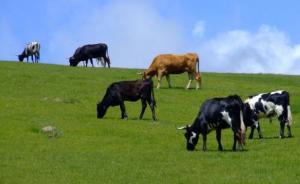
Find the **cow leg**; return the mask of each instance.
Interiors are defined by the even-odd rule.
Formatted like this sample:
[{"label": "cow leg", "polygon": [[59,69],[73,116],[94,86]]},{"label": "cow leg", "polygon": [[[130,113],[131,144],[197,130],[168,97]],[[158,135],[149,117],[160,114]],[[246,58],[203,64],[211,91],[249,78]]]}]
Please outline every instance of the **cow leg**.
[{"label": "cow leg", "polygon": [[156,121],[155,110],[155,105],[153,101],[153,100],[150,99],[152,98],[148,98],[147,101],[151,109],[152,113],[152,117],[153,121]]},{"label": "cow leg", "polygon": [[88,60],[85,60],[86,64],[85,66],[87,67],[88,63]]},{"label": "cow leg", "polygon": [[235,151],[236,151],[237,135],[235,131],[234,133],[234,137],[233,135],[234,140],[232,150]]},{"label": "cow leg", "polygon": [[189,89],[192,81],[191,74],[189,72],[188,75],[189,81],[186,87],[186,89]]},{"label": "cow leg", "polygon": [[158,74],[158,80],[157,89],[161,88],[160,87],[160,83],[162,78],[162,73],[160,71]]},{"label": "cow leg", "polygon": [[31,58],[33,64],[34,62],[33,55],[31,55]]},{"label": "cow leg", "polygon": [[260,139],[264,137],[263,136],[261,132],[260,123],[258,122],[257,130],[258,134],[258,135]]},{"label": "cow leg", "polygon": [[251,131],[249,137],[249,139],[253,139],[254,129],[255,131],[255,125],[254,125],[252,126],[251,127]]},{"label": "cow leg", "polygon": [[284,138],[284,133],[285,123],[286,122],[282,121],[280,123],[280,134],[279,138]]},{"label": "cow leg", "polygon": [[200,87],[200,81],[199,80],[201,79],[197,80],[199,79],[196,80],[194,76],[194,79],[196,83],[196,89],[197,91]]},{"label": "cow leg", "polygon": [[27,56],[26,58],[27,60],[27,64],[29,62],[28,59],[29,61],[29,56]]},{"label": "cow leg", "polygon": [[146,100],[144,99],[141,100],[142,104],[142,110],[140,114],[139,119],[142,119],[146,108],[147,106]]},{"label": "cow leg", "polygon": [[92,67],[94,67],[92,58],[90,58],[90,61],[92,65]]},{"label": "cow leg", "polygon": [[106,68],[106,62],[108,66],[109,69],[110,67],[110,62],[109,58],[105,56],[104,58],[103,56],[104,60],[104,65]]},{"label": "cow leg", "polygon": [[203,151],[206,151],[207,149],[206,143],[207,139],[207,134],[206,133],[202,133],[203,141],[203,149],[202,147]]},{"label": "cow leg", "polygon": [[120,103],[121,115],[121,119],[123,119],[127,120],[128,118],[127,114],[126,113],[125,104],[124,106],[124,101],[121,101]]},{"label": "cow leg", "polygon": [[40,57],[40,53],[38,51],[37,53],[37,63],[39,63]]},{"label": "cow leg", "polygon": [[166,76],[166,77],[168,84],[169,88],[171,88],[170,77],[168,73]]},{"label": "cow leg", "polygon": [[288,133],[288,137],[292,137],[291,128],[291,127],[288,123],[287,125]]},{"label": "cow leg", "polygon": [[222,129],[218,128],[216,130],[216,137],[218,144],[218,150],[220,151],[224,150],[223,149],[221,142],[221,130]]}]

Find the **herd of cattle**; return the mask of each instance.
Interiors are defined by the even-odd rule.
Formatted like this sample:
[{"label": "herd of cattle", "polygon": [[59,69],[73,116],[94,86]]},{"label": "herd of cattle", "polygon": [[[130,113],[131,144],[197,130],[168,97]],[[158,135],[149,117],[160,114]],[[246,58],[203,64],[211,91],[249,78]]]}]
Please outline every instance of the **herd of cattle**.
[{"label": "herd of cattle", "polygon": [[[284,138],[284,130],[287,125],[288,132],[287,136],[292,137],[291,129],[292,119],[289,96],[287,91],[280,90],[277,91],[250,96],[244,101],[237,95],[233,95],[221,98],[214,98],[206,100],[202,105],[199,112],[192,125],[188,125],[177,128],[180,130],[185,130],[186,146],[187,150],[195,150],[200,134],[202,134],[203,144],[203,150],[207,149],[206,144],[207,134],[213,130],[216,130],[216,136],[218,144],[218,150],[223,150],[221,142],[221,129],[231,128],[233,132],[233,150],[237,150],[236,143],[242,149],[245,144],[246,132],[247,127],[251,128],[249,139],[253,138],[254,129],[257,129],[259,138],[263,137],[260,128],[259,118],[265,117],[270,119],[275,116],[278,118],[280,125],[280,138]],[[155,110],[156,104],[154,96],[152,77],[156,76],[158,80],[157,88],[160,88],[160,84],[162,77],[166,76],[169,88],[171,89],[170,74],[179,74],[187,72],[189,80],[186,89],[190,88],[192,80],[196,80],[196,89],[201,88],[201,77],[199,67],[199,56],[193,52],[181,55],[167,54],[156,56],[148,69],[141,73],[142,79],[131,81],[123,81],[112,83],[107,89],[103,98],[97,105],[97,118],[103,118],[110,106],[119,106],[121,111],[121,119],[128,119],[125,106],[124,101],[136,101],[141,100],[142,104],[142,108],[139,118],[142,119],[148,102],[152,112],[152,120],[156,120]],[[97,59],[104,67],[111,64],[108,54],[108,49],[107,45],[103,43],[95,44],[85,45],[76,49],[75,53],[69,59],[70,66],[77,66],[82,60],[86,68],[89,60],[94,67],[93,59]],[[40,44],[37,42],[32,42],[27,45],[22,53],[18,57],[20,62],[27,58],[27,63],[30,56],[32,61],[38,63],[40,56]]]}]

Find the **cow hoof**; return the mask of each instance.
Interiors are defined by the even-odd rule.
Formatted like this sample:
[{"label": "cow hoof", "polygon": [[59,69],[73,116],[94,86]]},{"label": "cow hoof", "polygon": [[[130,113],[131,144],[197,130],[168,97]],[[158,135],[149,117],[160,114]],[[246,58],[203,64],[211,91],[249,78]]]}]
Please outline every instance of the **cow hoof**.
[{"label": "cow hoof", "polygon": [[264,137],[261,135],[259,135],[259,139],[262,139]]},{"label": "cow hoof", "polygon": [[223,151],[223,149],[224,148],[220,147],[219,146],[218,151]]},{"label": "cow hoof", "polygon": [[249,136],[249,139],[253,139],[253,136]]}]

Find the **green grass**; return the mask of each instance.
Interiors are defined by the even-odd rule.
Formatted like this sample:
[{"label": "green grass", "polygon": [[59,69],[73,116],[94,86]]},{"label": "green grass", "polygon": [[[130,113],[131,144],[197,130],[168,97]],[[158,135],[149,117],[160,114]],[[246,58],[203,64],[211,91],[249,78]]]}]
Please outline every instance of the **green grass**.
[{"label": "green grass", "polygon": [[[115,81],[136,79],[138,70],[131,69],[73,68],[65,66],[47,65],[6,62],[0,62],[0,183],[8,184],[35,183],[51,184],[82,183],[300,183],[300,177],[300,76],[294,76],[253,74],[227,74],[203,73],[203,90],[187,90],[183,88],[187,83],[187,74],[171,76],[171,80],[174,88],[168,90],[165,78],[162,82],[162,89],[154,91],[157,102],[157,122],[152,122],[150,110],[148,106],[143,120],[137,120],[141,107],[140,102],[134,103],[125,103],[129,118],[128,122],[120,119],[120,111],[118,107],[110,108],[103,120],[96,119],[96,103],[102,98],[108,85]],[[222,143],[226,151],[218,152],[214,131],[208,135],[208,152],[199,151],[203,141],[199,141],[196,152],[186,152],[183,132],[176,130],[176,126],[181,126],[192,122],[196,115],[202,102],[208,98],[233,94],[238,94],[243,98],[251,94],[283,89],[290,92],[293,117],[295,123],[292,127],[294,137],[289,139],[282,139],[272,138],[279,135],[279,125],[275,118],[271,124],[266,120],[261,121],[262,130],[266,139],[247,140],[246,151],[231,152],[232,140],[232,130],[224,130],[222,134]],[[40,128],[47,125],[56,126],[60,132],[58,138],[49,138],[40,132]]]}]

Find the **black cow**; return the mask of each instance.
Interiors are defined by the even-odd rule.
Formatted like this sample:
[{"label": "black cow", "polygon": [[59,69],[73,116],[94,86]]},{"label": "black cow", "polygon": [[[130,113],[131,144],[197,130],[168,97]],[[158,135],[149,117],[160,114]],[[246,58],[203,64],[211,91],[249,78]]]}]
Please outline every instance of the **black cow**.
[{"label": "black cow", "polygon": [[97,104],[97,118],[103,118],[107,110],[110,106],[118,106],[119,104],[121,111],[121,117],[122,119],[126,119],[128,118],[125,107],[124,102],[125,101],[136,101],[140,99],[141,99],[142,104],[142,108],[139,119],[142,119],[145,110],[147,106],[147,101],[152,111],[152,117],[154,121],[156,120],[155,111],[155,104],[156,104],[154,96],[153,87],[153,83],[151,79],[146,80],[124,81],[117,82],[110,85],[107,89],[106,93],[101,102]]},{"label": "black cow", "polygon": [[[30,56],[33,63],[38,63],[40,58],[40,43],[39,43],[35,41],[33,42],[32,42],[26,45],[26,46],[23,51],[20,55],[17,55],[20,62],[23,62],[24,58],[26,58],[28,63],[28,59]],[[33,58],[34,56],[34,60]]]},{"label": "black cow", "polygon": [[280,138],[284,138],[284,132],[285,124],[287,124],[288,132],[288,137],[292,137],[291,130],[292,118],[290,106],[289,95],[287,91],[280,90],[268,93],[262,93],[257,95],[251,96],[245,100],[244,107],[244,121],[246,126],[251,128],[251,132],[249,136],[249,140],[253,138],[254,130],[256,127],[259,135],[259,139],[263,137],[260,129],[260,125],[258,120],[263,117],[270,118],[270,122],[272,117],[277,116],[280,123]]},{"label": "black cow", "polygon": [[202,134],[203,140],[203,148],[204,152],[207,148],[206,147],[207,134],[211,131],[215,129],[216,131],[216,136],[218,143],[218,150],[222,152],[223,148],[221,142],[221,130],[227,128],[231,128],[234,133],[233,137],[234,141],[232,149],[235,151],[236,149],[236,143],[237,141],[242,148],[245,143],[245,126],[243,122],[243,115],[242,113],[243,103],[240,97],[235,95],[224,98],[215,98],[207,100],[203,103],[197,116],[192,125],[188,125],[177,129],[185,129],[186,146],[187,150],[192,151],[194,150],[199,138],[199,134]]},{"label": "black cow", "polygon": [[98,43],[100,44],[95,44],[85,45],[76,49],[76,50],[72,57],[69,58],[70,67],[71,66],[77,66],[80,61],[84,61],[86,62],[86,66],[87,68],[88,61],[89,59],[93,67],[93,58],[103,58],[105,63],[107,63],[109,68],[110,68],[110,60],[108,54],[108,49],[107,45],[103,43]]}]

